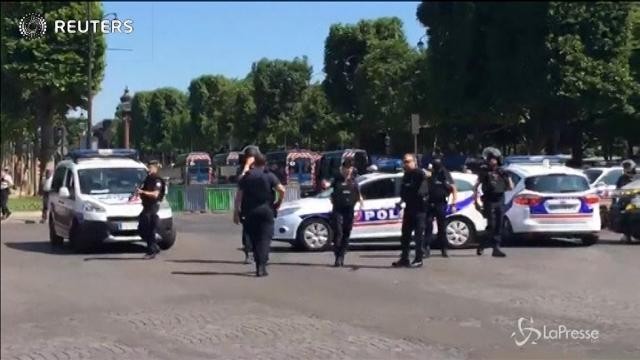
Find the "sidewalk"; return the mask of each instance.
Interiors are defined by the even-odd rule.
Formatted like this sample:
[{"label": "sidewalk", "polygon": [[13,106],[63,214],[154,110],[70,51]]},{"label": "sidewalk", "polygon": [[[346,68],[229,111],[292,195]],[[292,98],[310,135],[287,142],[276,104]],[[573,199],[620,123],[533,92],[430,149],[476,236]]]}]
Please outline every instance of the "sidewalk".
[{"label": "sidewalk", "polygon": [[42,211],[27,211],[23,212],[12,212],[10,218],[5,220],[2,220],[2,224],[19,223],[24,223],[29,224],[38,223],[42,215]]}]

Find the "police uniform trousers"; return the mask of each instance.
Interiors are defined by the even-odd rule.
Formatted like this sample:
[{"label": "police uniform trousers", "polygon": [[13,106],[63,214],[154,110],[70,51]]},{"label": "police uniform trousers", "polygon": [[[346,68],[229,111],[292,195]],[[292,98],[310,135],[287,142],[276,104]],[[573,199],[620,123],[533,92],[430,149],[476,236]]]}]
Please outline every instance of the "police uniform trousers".
[{"label": "police uniform trousers", "polygon": [[270,204],[266,203],[248,211],[246,217],[245,224],[248,236],[252,245],[254,257],[254,260],[257,266],[265,265],[268,263],[270,246],[273,235],[274,227],[274,212]]},{"label": "police uniform trousers", "polygon": [[426,225],[425,245],[426,251],[428,254],[433,243],[433,221],[436,220],[438,233],[437,234],[437,240],[438,244],[441,248],[443,253],[446,253],[448,246],[448,241],[446,235],[446,213],[448,205],[446,202],[438,202],[436,203],[430,203],[427,210]]},{"label": "police uniform trousers", "polygon": [[160,251],[160,250],[157,244],[156,235],[156,230],[158,226],[159,221],[158,214],[159,208],[159,204],[156,204],[144,206],[142,211],[139,216],[139,222],[138,229],[141,237],[147,244],[147,248],[148,253],[156,253]]},{"label": "police uniform trousers", "polygon": [[416,255],[416,259],[422,259],[424,246],[423,242],[426,223],[426,212],[412,209],[405,209],[403,215],[401,242],[401,260],[409,260],[409,256],[412,236],[414,232],[414,238]]},{"label": "police uniform trousers", "polygon": [[10,192],[9,188],[5,189],[0,190],[0,208],[1,214],[6,216],[10,214],[11,213],[8,208],[8,201]]},{"label": "police uniform trousers", "polygon": [[333,250],[337,258],[338,257],[344,257],[349,246],[349,242],[354,220],[354,207],[347,207],[343,208],[334,208],[332,212],[332,220],[334,235],[333,246]]},{"label": "police uniform trousers", "polygon": [[[501,243],[504,212],[504,195],[497,201],[486,201],[483,199],[483,214],[487,221],[487,234],[491,240],[493,248],[498,248]],[[481,240],[479,243],[479,248],[486,248],[485,240]]]},{"label": "police uniform trousers", "polygon": [[243,215],[241,218],[242,228],[242,245],[244,253],[247,254],[253,251],[253,247],[249,236],[246,224],[246,219]]}]

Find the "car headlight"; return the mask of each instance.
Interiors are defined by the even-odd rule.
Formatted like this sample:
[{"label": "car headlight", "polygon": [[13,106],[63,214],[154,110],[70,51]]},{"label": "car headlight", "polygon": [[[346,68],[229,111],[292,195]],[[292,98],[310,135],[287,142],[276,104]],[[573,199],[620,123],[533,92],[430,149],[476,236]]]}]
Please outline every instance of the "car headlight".
[{"label": "car headlight", "polygon": [[96,204],[89,202],[85,202],[83,208],[84,212],[97,212],[99,213],[107,211],[102,207]]},{"label": "car headlight", "polygon": [[283,209],[278,211],[278,216],[286,216],[291,215],[297,212],[297,211],[301,209],[298,207],[292,207],[294,208],[289,208]]}]

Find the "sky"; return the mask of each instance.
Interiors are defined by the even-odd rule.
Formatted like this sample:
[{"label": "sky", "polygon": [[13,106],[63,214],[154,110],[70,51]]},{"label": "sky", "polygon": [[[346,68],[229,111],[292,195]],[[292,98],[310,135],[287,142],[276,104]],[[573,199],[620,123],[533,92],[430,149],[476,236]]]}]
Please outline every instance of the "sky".
[{"label": "sky", "polygon": [[386,16],[396,16],[402,20],[408,42],[414,46],[425,33],[425,29],[416,19],[417,1],[407,2],[180,2],[103,2],[104,14],[115,13],[120,20],[132,19],[134,30],[131,34],[116,33],[106,34],[108,48],[127,49],[131,51],[107,50],[106,69],[100,92],[93,99],[93,124],[112,117],[126,85],[132,93],[164,87],[173,87],[186,92],[191,80],[205,74],[220,74],[229,77],[243,78],[249,73],[252,63],[264,57],[272,59],[290,59],[306,55],[313,68],[312,81],[322,80],[324,42],[333,23],[355,23],[362,19],[370,19]]}]

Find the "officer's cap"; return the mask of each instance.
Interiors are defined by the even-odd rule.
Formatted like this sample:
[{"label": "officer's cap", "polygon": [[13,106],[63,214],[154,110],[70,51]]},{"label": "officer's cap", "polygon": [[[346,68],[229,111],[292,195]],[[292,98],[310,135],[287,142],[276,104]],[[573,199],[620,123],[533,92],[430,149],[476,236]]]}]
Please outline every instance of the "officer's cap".
[{"label": "officer's cap", "polygon": [[499,160],[501,157],[501,151],[496,148],[492,147],[488,147],[484,149],[482,154],[484,159],[487,160],[494,158]]},{"label": "officer's cap", "polygon": [[148,166],[159,166],[159,162],[156,160],[151,160],[148,162]]}]

